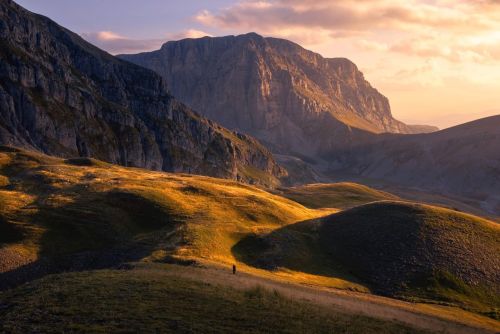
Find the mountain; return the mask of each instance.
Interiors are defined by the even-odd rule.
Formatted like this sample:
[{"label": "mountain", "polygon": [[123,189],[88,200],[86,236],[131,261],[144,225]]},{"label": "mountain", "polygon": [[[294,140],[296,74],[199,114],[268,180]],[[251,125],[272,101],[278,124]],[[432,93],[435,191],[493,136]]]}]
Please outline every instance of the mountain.
[{"label": "mountain", "polygon": [[419,131],[418,127],[410,127],[393,118],[388,99],[370,85],[354,63],[344,58],[327,59],[287,40],[272,38],[265,38],[254,33],[244,35],[213,38],[188,39],[168,42],[159,50],[135,55],[120,55],[121,58],[156,71],[167,81],[174,95],[204,115],[219,122],[223,125],[255,136],[278,153],[296,153],[312,157],[328,151],[333,147],[343,147],[364,137],[363,131],[358,134],[353,128],[375,133],[389,132],[398,133],[412,133]]},{"label": "mountain", "polygon": [[269,151],[249,136],[230,131],[200,116],[178,101],[170,94],[164,81],[154,72],[116,58],[86,42],[82,38],[44,17],[31,13],[9,0],[1,0],[0,8],[0,143],[35,149],[60,157],[88,156],[114,163],[157,170],[195,173],[237,179],[250,182],[271,184],[286,173],[274,160]]},{"label": "mountain", "polygon": [[483,209],[491,213],[500,214],[500,115],[478,120],[430,134],[408,135],[382,135],[374,137],[371,141],[352,146],[347,150],[334,152],[330,174],[340,179],[366,179],[385,180],[394,185],[430,190],[444,194],[459,195],[470,201],[478,201]]}]

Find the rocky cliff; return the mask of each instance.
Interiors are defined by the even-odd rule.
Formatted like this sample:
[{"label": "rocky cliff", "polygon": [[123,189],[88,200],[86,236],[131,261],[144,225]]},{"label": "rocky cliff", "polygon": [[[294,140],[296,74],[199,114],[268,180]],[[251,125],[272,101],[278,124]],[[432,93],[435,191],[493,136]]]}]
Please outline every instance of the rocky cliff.
[{"label": "rocky cliff", "polygon": [[186,172],[237,179],[258,183],[271,183],[286,172],[275,163],[269,151],[249,136],[230,131],[198,115],[172,97],[160,76],[151,71],[114,57],[86,42],[78,36],[44,17],[31,13],[9,0],[0,0],[0,143],[35,149],[57,156],[89,156],[121,165],[143,167],[155,170]]},{"label": "rocky cliff", "polygon": [[416,130],[393,118],[388,99],[370,85],[354,63],[344,58],[326,59],[287,40],[262,37],[254,33],[244,35],[213,38],[189,39],[166,43],[157,51],[135,55],[123,55],[119,57],[156,71],[164,77],[174,95],[203,114],[227,127],[240,130],[255,136],[280,153],[297,153],[310,156],[323,155],[334,147],[341,147],[357,140],[353,134],[352,127],[374,133],[390,132],[397,133],[412,133]]}]

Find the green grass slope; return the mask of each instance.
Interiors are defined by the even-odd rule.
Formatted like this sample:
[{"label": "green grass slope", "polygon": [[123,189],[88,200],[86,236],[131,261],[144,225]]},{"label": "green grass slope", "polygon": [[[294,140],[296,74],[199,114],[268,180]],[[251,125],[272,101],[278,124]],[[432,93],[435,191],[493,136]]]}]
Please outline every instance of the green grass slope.
[{"label": "green grass slope", "polygon": [[0,150],[0,172],[2,184],[0,188],[0,267],[0,273],[10,273],[12,277],[29,276],[32,271],[50,272],[57,268],[49,269],[48,258],[59,264],[58,270],[68,270],[75,264],[81,268],[92,267],[105,267],[126,261],[151,260],[164,261],[174,258],[195,258],[230,264],[236,261],[231,251],[232,246],[248,234],[267,233],[281,226],[328,214],[324,211],[308,209],[290,200],[274,195],[255,187],[232,181],[199,176],[154,172],[140,169],[119,167],[91,159],[82,158],[62,160],[40,154],[3,146]]},{"label": "green grass slope", "polygon": [[500,302],[500,225],[477,217],[446,209],[431,206],[398,202],[379,202],[362,206],[330,216],[324,220],[319,232],[322,246],[327,254],[341,264],[354,275],[378,292],[394,296],[419,300],[434,300],[457,305],[484,313],[498,319]]},{"label": "green grass slope", "polygon": [[497,318],[500,305],[500,228],[497,224],[478,217],[438,207],[394,201],[382,201],[368,204],[334,214],[322,219],[315,219],[285,226],[266,235],[248,236],[233,247],[234,254],[243,262],[256,267],[271,270],[283,268],[311,274],[337,277],[360,284],[349,288],[362,290],[367,286],[372,292],[404,299],[457,306]]},{"label": "green grass slope", "polygon": [[63,332],[80,333],[349,333],[424,333],[393,322],[377,320],[363,316],[347,315],[313,304],[291,300],[278,293],[259,287],[237,290],[233,288],[165,274],[170,268],[162,268],[162,270],[109,270],[63,274],[48,277],[0,294],[0,332],[15,333],[59,333]]},{"label": "green grass slope", "polygon": [[399,198],[397,196],[381,191],[360,184],[345,182],[340,183],[324,184],[311,184],[300,186],[279,189],[281,195],[297,202],[309,208],[333,208],[344,209],[353,207],[371,202],[383,200],[394,200]]}]

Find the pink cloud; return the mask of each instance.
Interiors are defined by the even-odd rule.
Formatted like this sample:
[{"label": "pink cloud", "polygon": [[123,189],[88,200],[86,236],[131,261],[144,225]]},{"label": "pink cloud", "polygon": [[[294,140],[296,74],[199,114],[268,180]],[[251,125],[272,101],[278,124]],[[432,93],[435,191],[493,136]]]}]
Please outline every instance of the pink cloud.
[{"label": "pink cloud", "polygon": [[205,36],[211,36],[210,34],[200,30],[193,29],[189,29],[181,32],[168,34],[163,38],[149,39],[136,39],[127,37],[111,31],[103,31],[91,33],[85,33],[81,34],[84,39],[97,46],[113,54],[135,53],[156,50],[160,48],[167,40],[175,40],[187,38],[197,38]]},{"label": "pink cloud", "polygon": [[362,49],[381,52],[392,52],[427,58],[442,58],[453,62],[466,61],[493,61],[497,54],[497,49],[493,44],[499,45],[495,39],[481,43],[464,43],[468,37],[482,36],[500,30],[500,0],[473,1],[469,0],[436,0],[432,1],[416,0],[339,0],[335,1],[325,0],[243,0],[218,12],[201,11],[195,18],[198,23],[224,30],[244,32],[257,30],[261,34],[295,39],[295,41],[309,45],[318,43],[321,39],[325,40],[339,38],[353,38],[353,44]]}]

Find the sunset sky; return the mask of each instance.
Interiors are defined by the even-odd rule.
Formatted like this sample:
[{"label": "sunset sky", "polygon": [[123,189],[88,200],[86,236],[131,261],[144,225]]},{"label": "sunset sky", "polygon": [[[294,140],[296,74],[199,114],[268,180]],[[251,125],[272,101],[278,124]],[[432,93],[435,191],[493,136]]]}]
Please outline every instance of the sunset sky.
[{"label": "sunset sky", "polygon": [[18,0],[17,2],[32,11],[46,15],[111,53],[130,53],[158,49],[165,41],[190,37],[231,35],[254,31],[263,35],[287,38],[327,57],[346,57],[355,62],[372,84],[390,99],[394,116],[407,123],[436,125],[442,128],[493,114],[500,114],[500,0],[303,0],[271,0],[263,1],[241,0],[180,1],[162,0],[91,0],[79,1],[57,0]]}]

